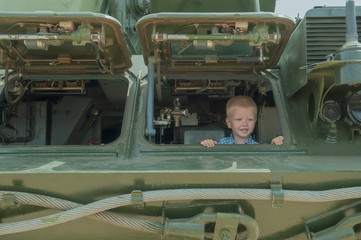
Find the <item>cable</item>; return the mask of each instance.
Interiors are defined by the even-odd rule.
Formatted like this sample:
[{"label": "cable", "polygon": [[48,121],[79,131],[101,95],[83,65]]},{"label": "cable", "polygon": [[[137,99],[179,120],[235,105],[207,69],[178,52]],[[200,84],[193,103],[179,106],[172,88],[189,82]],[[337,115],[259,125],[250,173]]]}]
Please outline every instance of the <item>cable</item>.
[{"label": "cable", "polygon": [[96,57],[96,61],[98,65],[99,69],[100,72],[102,73],[106,73],[108,71],[107,67],[104,66],[101,60],[100,53],[99,55],[99,50],[97,42],[92,42],[91,45]]},{"label": "cable", "polygon": [[325,116],[324,115],[322,111],[322,109],[324,101],[325,98],[328,93],[332,88],[335,84],[333,83],[326,91],[323,95],[320,103],[319,110],[319,114],[330,123],[333,124],[334,124],[330,119]]},{"label": "cable", "polygon": [[[163,233],[164,229],[163,225],[160,223],[146,220],[127,217],[122,216],[116,213],[108,212],[100,212],[93,215],[87,216],[93,219],[108,223],[122,227],[127,228],[138,231],[148,232]],[[48,208],[63,210],[67,210],[77,208],[83,205],[74,202],[65,200],[42,195],[29,193],[15,192],[0,191],[0,201],[2,201],[4,194],[13,194],[15,198],[15,202],[18,204],[22,204],[38,206]]]},{"label": "cable", "polygon": [[[100,200],[86,205],[81,205],[69,210],[44,217],[23,221],[11,223],[4,223],[0,224],[0,235],[15,233],[39,229],[52,226],[91,215],[98,214],[109,209],[126,206],[132,204],[131,194],[125,194]],[[143,192],[143,203],[164,201],[195,200],[272,200],[272,193],[270,189],[251,189],[223,188],[221,189],[186,189],[164,190],[160,190]],[[318,191],[306,191],[284,190],[284,201],[297,202],[325,202],[352,199],[361,198],[361,187],[345,188],[332,190]],[[62,200],[56,205],[61,206],[69,201]],[[3,194],[12,192],[0,191],[0,201],[3,197]],[[46,202],[54,198],[40,196],[46,198],[42,201]],[[29,194],[27,193],[15,193],[17,199],[21,199],[18,194]]]}]

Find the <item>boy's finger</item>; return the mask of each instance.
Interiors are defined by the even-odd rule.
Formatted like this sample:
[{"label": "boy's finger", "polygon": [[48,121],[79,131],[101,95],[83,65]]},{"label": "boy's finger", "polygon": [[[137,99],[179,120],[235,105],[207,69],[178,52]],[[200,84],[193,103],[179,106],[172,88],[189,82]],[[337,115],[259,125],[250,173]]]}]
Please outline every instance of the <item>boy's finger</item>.
[{"label": "boy's finger", "polygon": [[214,147],[217,142],[212,139],[207,139],[200,142],[202,143],[199,143],[203,146],[208,147]]},{"label": "boy's finger", "polygon": [[214,147],[215,145],[214,146],[214,141],[212,140],[208,140],[207,143],[208,147]]},{"label": "boy's finger", "polygon": [[214,147],[217,142],[211,139],[205,139],[207,140],[203,140],[201,143],[201,145],[205,146],[206,147]]},{"label": "boy's finger", "polygon": [[210,147],[214,147],[217,143],[216,141],[212,140],[210,142]]}]

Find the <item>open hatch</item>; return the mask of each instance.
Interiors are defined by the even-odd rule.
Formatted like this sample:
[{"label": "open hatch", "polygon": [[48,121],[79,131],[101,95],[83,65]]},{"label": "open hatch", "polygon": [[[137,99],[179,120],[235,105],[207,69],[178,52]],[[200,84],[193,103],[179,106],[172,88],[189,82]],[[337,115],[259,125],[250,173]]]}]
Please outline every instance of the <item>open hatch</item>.
[{"label": "open hatch", "polygon": [[[203,139],[210,138],[220,139],[223,135],[228,135],[224,120],[226,103],[229,98],[236,95],[247,95],[252,97],[259,106],[259,117],[263,119],[265,112],[278,120],[273,123],[269,121],[268,127],[271,131],[268,135],[259,131],[256,138],[261,142],[269,142],[273,135],[279,134],[280,125],[272,93],[272,87],[264,72],[268,69],[275,67],[295,26],[294,22],[288,18],[277,14],[265,12],[239,13],[231,13],[159,13],[147,15],[138,21],[137,28],[141,41],[145,61],[149,69],[149,84],[155,86],[148,88],[148,96],[155,97],[154,110],[148,110],[146,136],[154,142],[159,143],[174,143],[197,144]],[[153,105],[152,97],[148,97],[147,105]]]},{"label": "open hatch", "polygon": [[48,12],[16,13],[2,12],[0,16],[0,63],[4,68],[0,102],[1,114],[0,142],[4,145],[62,145],[97,144],[108,143],[119,137],[128,89],[128,81],[122,73],[132,65],[123,36],[121,25],[117,20],[106,15],[93,13],[62,13]]}]

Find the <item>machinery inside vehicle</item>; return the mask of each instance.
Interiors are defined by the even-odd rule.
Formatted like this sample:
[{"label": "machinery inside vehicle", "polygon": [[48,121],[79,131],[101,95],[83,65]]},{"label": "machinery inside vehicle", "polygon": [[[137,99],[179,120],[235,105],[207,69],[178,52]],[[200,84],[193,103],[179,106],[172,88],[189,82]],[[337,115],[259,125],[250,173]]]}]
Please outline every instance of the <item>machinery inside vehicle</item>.
[{"label": "machinery inside vehicle", "polygon": [[266,79],[241,80],[240,77],[223,76],[218,76],[215,74],[210,77],[202,79],[173,79],[171,76],[161,88],[162,94],[162,101],[155,101],[154,118],[154,126],[156,130],[155,142],[162,144],[198,144],[204,139],[211,138],[217,140],[230,135],[231,131],[227,126],[225,121],[226,115],[226,103],[230,97],[240,95],[244,95],[252,97],[255,101],[258,107],[258,119],[254,133],[254,138],[261,143],[270,143],[272,138],[282,134],[278,115],[271,87],[271,83]]},{"label": "machinery inside vehicle", "polygon": [[113,141],[120,135],[125,104],[127,93],[127,83],[124,81],[104,80],[97,80],[89,76],[87,79],[77,80],[53,79],[41,79],[40,76],[32,78],[24,77],[18,74],[10,74],[2,89],[0,106],[1,111],[0,142],[3,145],[85,145],[94,145],[105,144]]}]

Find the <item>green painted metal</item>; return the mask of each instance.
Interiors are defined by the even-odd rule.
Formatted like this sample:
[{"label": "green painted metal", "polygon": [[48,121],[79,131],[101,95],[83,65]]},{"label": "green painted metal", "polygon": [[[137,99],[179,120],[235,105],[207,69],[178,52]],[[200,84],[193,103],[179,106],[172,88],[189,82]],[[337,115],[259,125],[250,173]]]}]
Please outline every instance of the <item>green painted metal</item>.
[{"label": "green painted metal", "polygon": [[122,1],[114,0],[109,0],[107,1],[103,1],[104,11],[105,12],[114,17],[120,22],[123,27],[123,32],[125,40],[127,44],[128,50],[131,54],[138,55],[142,54],[142,52],[139,40],[138,34],[136,30],[135,26],[139,18],[149,13],[150,9],[149,11],[150,5],[149,0],[141,0],[143,1],[135,0],[126,0]]},{"label": "green painted metal", "polygon": [[17,0],[15,1],[7,1],[2,3],[4,3],[1,11],[12,12],[23,12],[42,11],[46,11],[69,12],[83,12],[87,11],[92,12],[101,12],[102,6],[107,1],[97,0],[65,0],[61,1],[53,0],[41,0],[36,2],[36,4],[30,2],[25,0]]},{"label": "green painted metal", "polygon": [[[322,59],[327,55],[334,53],[344,44],[344,8],[323,7],[310,10],[296,28],[292,20],[273,13],[275,1],[259,1],[261,12],[253,12],[257,5],[256,1],[176,1],[171,5],[164,1],[64,1],[48,2],[9,1],[1,11],[0,36],[10,35],[0,43],[1,64],[6,70],[1,73],[6,80],[1,82],[0,109],[0,235],[5,224],[40,218],[38,222],[51,226],[79,209],[86,211],[101,201],[109,203],[112,196],[120,202],[128,200],[128,205],[99,207],[95,211],[105,222],[86,216],[52,226],[24,232],[31,225],[24,222],[17,233],[1,235],[1,239],[203,239],[355,239],[359,238],[361,174],[360,159],[361,125],[358,119],[360,84],[355,84],[360,60],[357,53],[350,59]],[[251,95],[257,102],[260,114],[255,136],[261,145],[218,145],[213,148],[205,148],[198,143],[185,143],[205,131],[226,131],[223,125],[226,100],[233,95]],[[243,39],[235,48],[222,41],[222,54],[235,52],[239,48],[242,54],[237,61],[215,60],[215,49],[200,49],[197,53],[202,61],[169,55],[173,47],[185,47],[179,39],[172,39],[176,46],[166,45],[165,36],[174,37],[194,37],[189,43],[202,47],[209,45],[192,41],[200,39],[213,41]],[[154,57],[154,120],[157,135],[151,142],[144,136],[148,101],[147,56]],[[281,146],[270,145],[259,131],[280,131],[285,143]],[[100,71],[92,41],[98,43],[102,61],[111,71]],[[45,41],[60,38],[67,43],[65,49]],[[61,26],[70,31],[49,31],[48,24],[54,25],[64,21]],[[249,193],[248,197],[226,198],[241,189]],[[263,49],[264,57],[273,57],[269,62],[255,63],[260,56],[259,47]],[[279,26],[280,44],[269,39]],[[176,199],[162,195],[167,190],[175,196],[181,189],[183,196]],[[337,68],[352,66],[344,72],[347,76],[337,77]],[[49,207],[49,197],[60,199],[61,203]],[[24,43],[20,36],[46,39],[29,39],[40,42]],[[54,57],[55,61],[37,62],[42,57]],[[40,194],[35,199],[37,204],[26,198],[30,194]],[[24,61],[15,51],[23,53],[30,61]],[[83,205],[69,207],[64,200]],[[348,191],[334,199],[335,191]],[[88,59],[86,64],[68,59]],[[71,32],[71,23],[82,27]],[[23,12],[43,9],[50,12]],[[108,223],[113,217],[121,217],[115,222]],[[186,131],[192,133],[190,139],[186,139]],[[203,190],[211,191],[210,196],[203,194]],[[190,25],[198,28],[185,31]],[[322,201],[308,196],[326,198]],[[79,45],[77,35],[84,41]],[[112,213],[99,214],[106,209]],[[69,57],[60,56],[64,51]],[[45,33],[37,34],[41,28]]]},{"label": "green painted metal", "polygon": [[[255,0],[227,0],[222,2],[221,4],[215,0],[209,0],[191,1],[185,2],[181,0],[174,0],[171,5],[165,0],[150,0],[150,7],[151,13],[166,12],[255,12],[257,4]],[[260,0],[259,3],[261,11],[268,12],[274,12],[275,10],[276,0]]]},{"label": "green painted metal", "polygon": [[287,77],[292,76],[292,80],[284,81],[282,85],[284,89],[287,97],[291,96],[297,91],[301,88],[306,85],[307,81],[307,72],[305,68],[303,68],[307,65],[306,52],[306,21],[304,20],[298,24],[296,29],[291,36],[289,42],[294,44],[288,44],[285,49],[283,54],[280,60],[280,64],[282,67],[280,70],[280,76],[284,79],[289,78]]},{"label": "green painted metal", "polygon": [[356,235],[353,227],[361,222],[361,218],[360,213],[358,213],[353,215],[349,216],[348,216],[341,220],[338,224],[331,228],[322,231],[312,236],[312,239],[318,240],[325,239],[356,239]]}]

